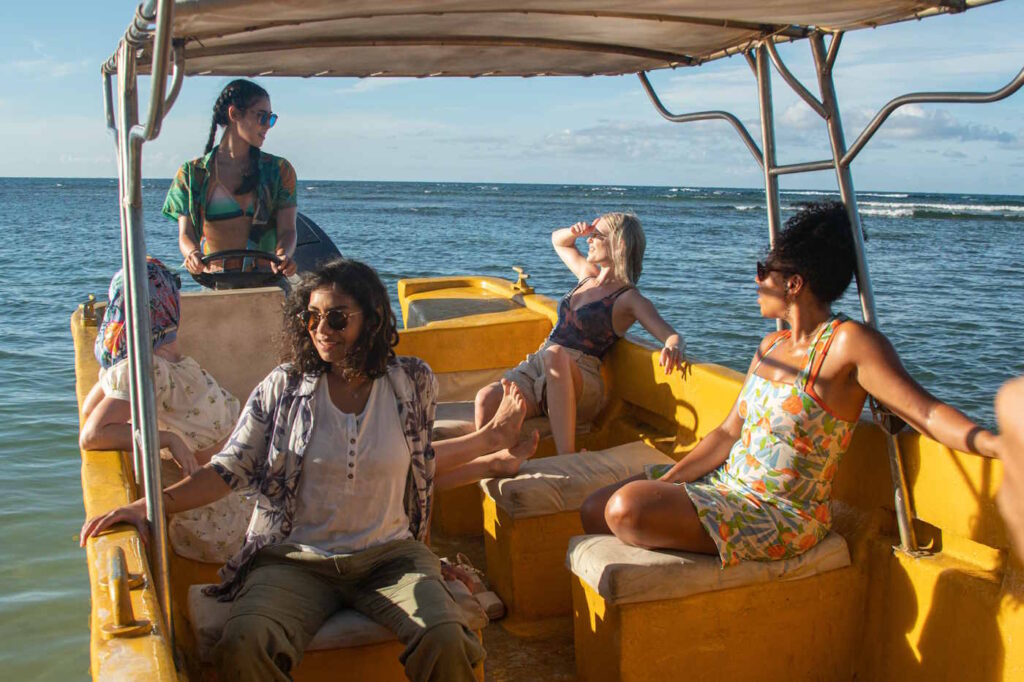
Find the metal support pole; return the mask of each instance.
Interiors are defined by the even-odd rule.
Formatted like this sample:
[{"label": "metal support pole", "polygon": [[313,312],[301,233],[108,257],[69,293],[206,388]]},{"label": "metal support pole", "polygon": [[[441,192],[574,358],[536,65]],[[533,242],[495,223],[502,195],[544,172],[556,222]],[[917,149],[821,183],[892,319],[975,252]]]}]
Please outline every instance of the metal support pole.
[{"label": "metal support pole", "polygon": [[[840,194],[847,211],[852,232],[856,261],[857,280],[863,317],[866,324],[877,329],[877,319],[874,303],[874,298],[864,251],[863,235],[850,166],[843,163],[846,146],[834,84],[829,56],[834,60],[835,50],[827,56],[822,33],[811,36],[810,41],[819,82],[822,101],[826,114],[826,121]],[[904,467],[895,434],[886,429],[891,473],[893,482],[895,508],[900,537],[900,549],[914,554],[919,551],[913,524],[913,519]],[[877,403],[872,399],[872,410],[877,421],[882,422]]]},{"label": "metal support pole", "polygon": [[776,155],[773,104],[771,79],[767,49],[763,43],[757,49],[756,60],[759,107],[760,107],[763,160],[762,167],[764,176],[767,214],[770,243],[773,247],[779,232],[781,221],[779,182],[773,171],[777,164]]},{"label": "metal support pole", "polygon": [[[763,171],[765,186],[766,209],[768,224],[770,245],[774,246],[780,229],[781,221],[779,182],[778,177],[774,172],[777,163],[775,141],[774,117],[769,58],[765,45],[761,44],[757,49],[755,66],[758,88],[758,97],[760,112],[763,158],[761,166]],[[780,318],[776,323],[777,330],[783,329],[783,322]]]},{"label": "metal support pole", "polygon": [[142,138],[132,135],[132,129],[138,125],[138,99],[135,49],[125,42],[121,45],[118,62],[119,108],[119,163],[124,243],[123,254],[126,294],[126,317],[130,322],[127,349],[131,377],[130,390],[133,407],[133,432],[136,450],[140,451],[148,520],[152,529],[151,560],[166,631],[172,650],[174,645],[166,527],[163,505],[156,406],[152,383],[152,347],[146,254],[141,197],[141,158]]}]

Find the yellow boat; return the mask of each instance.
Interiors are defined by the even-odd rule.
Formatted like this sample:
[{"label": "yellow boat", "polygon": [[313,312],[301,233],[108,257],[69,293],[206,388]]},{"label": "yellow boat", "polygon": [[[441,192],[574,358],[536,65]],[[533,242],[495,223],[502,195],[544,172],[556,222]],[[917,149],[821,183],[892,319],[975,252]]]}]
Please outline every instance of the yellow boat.
[{"label": "yellow boat", "polygon": [[[663,376],[651,346],[624,338],[603,361],[610,403],[577,437],[584,454],[554,457],[549,437],[526,474],[438,494],[432,538],[438,550],[470,552],[508,608],[508,617],[482,629],[489,656],[480,675],[493,679],[1010,680],[1024,679],[1024,578],[993,500],[1002,475],[1000,462],[947,449],[911,431],[891,436],[877,423],[862,421],[834,484],[834,533],[800,559],[723,569],[697,556],[612,546],[608,538],[583,536],[577,510],[584,486],[642,463],[683,458],[730,410],[743,376],[719,365],[696,363],[686,375]],[[1003,89],[988,93],[922,93],[893,99],[850,146],[845,141],[831,73],[845,31],[969,9],[983,1],[849,0],[550,2],[360,2],[241,0],[150,0],[142,5],[103,72],[108,121],[118,140],[124,265],[130,280],[145,281],[140,159],[144,142],[154,138],[186,75],[379,76],[449,76],[638,74],[661,115],[673,121],[720,119],[733,124],[764,171],[770,234],[779,229],[779,175],[832,169],[855,226],[860,226],[849,165],[889,114],[901,105],[923,102],[986,102],[1007,97],[1024,85],[1024,69]],[[163,517],[152,389],[144,381],[132,387],[135,453],[82,451],[83,496],[88,517],[146,495],[154,534],[146,545],[134,529],[115,530],[88,542],[91,595],[91,670],[94,680],[215,679],[206,659],[218,616],[201,603],[195,586],[216,581],[217,564],[184,557],[171,544]],[[437,374],[441,388],[437,427],[459,428],[474,391],[535,349],[556,321],[555,301],[534,293],[523,272],[514,280],[472,276],[400,280],[398,291],[404,325],[397,352],[424,358]],[[280,324],[280,288],[183,293],[181,346],[235,395],[243,396],[273,368],[269,347]],[[676,115],[664,108],[644,74],[648,70],[691,66],[741,53],[754,69],[762,111],[760,145],[733,115],[715,111]],[[295,679],[404,679],[396,640],[357,623],[333,639],[321,632],[295,673]],[[772,67],[827,124],[833,158],[788,165],[776,163],[770,71]],[[79,404],[94,384],[98,368],[91,352],[102,303],[87,303],[72,315]],[[774,47],[780,41],[805,41],[815,57],[817,96],[788,70]],[[130,335],[129,358],[136,376],[150,376],[151,348],[141,326]],[[858,243],[858,280],[865,321],[874,322],[873,298],[862,248]],[[137,80],[148,71],[154,84],[148,111],[140,118]],[[143,286],[128,312],[149,310]]]}]

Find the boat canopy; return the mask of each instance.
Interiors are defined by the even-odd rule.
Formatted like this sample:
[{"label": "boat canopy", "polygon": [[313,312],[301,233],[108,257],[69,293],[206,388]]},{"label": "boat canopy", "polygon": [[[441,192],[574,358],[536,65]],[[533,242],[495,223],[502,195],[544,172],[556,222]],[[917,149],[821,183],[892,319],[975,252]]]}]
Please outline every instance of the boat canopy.
[{"label": "boat canopy", "polygon": [[[959,11],[998,0],[681,0],[634,0],[627,2],[603,0],[403,0],[388,2],[365,0],[175,0],[171,40],[184,51],[185,75],[339,77],[369,77],[615,75],[694,65],[749,50],[766,39],[785,41],[803,38],[816,32],[835,33]],[[139,73],[149,73],[153,56],[151,43],[140,41]],[[105,65],[108,73],[116,69],[116,55]]]}]

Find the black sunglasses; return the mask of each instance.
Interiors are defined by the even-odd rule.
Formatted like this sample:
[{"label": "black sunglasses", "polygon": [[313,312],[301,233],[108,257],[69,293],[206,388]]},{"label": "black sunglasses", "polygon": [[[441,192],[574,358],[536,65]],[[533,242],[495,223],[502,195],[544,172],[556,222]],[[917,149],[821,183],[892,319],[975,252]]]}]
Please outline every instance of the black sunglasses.
[{"label": "black sunglasses", "polygon": [[319,327],[321,320],[325,320],[330,328],[335,331],[343,331],[348,325],[349,317],[360,314],[362,311],[345,311],[338,309],[331,309],[323,313],[317,311],[309,310],[302,311],[297,315],[302,325],[306,328],[308,332],[312,333]]},{"label": "black sunglasses", "polygon": [[771,266],[761,261],[757,261],[756,266],[756,276],[758,281],[762,281],[766,279],[771,272],[779,272],[785,276],[792,276],[795,272],[777,267]]}]

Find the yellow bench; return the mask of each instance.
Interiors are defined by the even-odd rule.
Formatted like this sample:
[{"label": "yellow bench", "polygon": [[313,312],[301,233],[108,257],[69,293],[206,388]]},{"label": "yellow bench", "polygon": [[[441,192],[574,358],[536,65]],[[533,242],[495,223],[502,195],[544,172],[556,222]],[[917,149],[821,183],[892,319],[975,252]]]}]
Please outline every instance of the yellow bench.
[{"label": "yellow bench", "polygon": [[[324,679],[324,673],[331,673],[328,677],[337,676],[341,670],[347,679],[394,681],[406,681],[404,670],[398,659],[405,648],[390,630],[354,610],[342,610],[330,617],[321,627],[307,648],[302,660],[294,672],[295,679]],[[204,585],[192,585],[188,591],[188,618],[196,645],[196,654],[206,672],[212,672],[213,652],[229,615],[231,603],[218,601],[201,593]],[[466,617],[470,627],[480,636],[480,630],[488,624],[487,616],[465,586],[456,581],[447,581],[447,585]],[[484,680],[483,665],[476,668],[478,680]]]},{"label": "yellow bench", "polygon": [[749,562],[723,569],[717,556],[646,550],[624,544],[611,535],[589,535],[572,538],[565,563],[572,572],[572,600],[577,673],[580,680],[643,680],[672,679],[703,680],[829,680],[852,679],[854,671],[845,669],[857,619],[851,617],[857,574],[851,567],[846,541],[833,532],[809,552],[788,561]]},{"label": "yellow bench", "polygon": [[502,598],[511,617],[529,619],[569,614],[571,606],[569,575],[564,565],[564,556],[570,538],[583,532],[578,510],[583,501],[595,490],[641,472],[646,464],[672,463],[671,459],[651,446],[639,441],[603,450],[550,457],[525,463],[516,477],[484,480],[479,484],[484,494],[484,543],[488,578],[493,589]]}]

